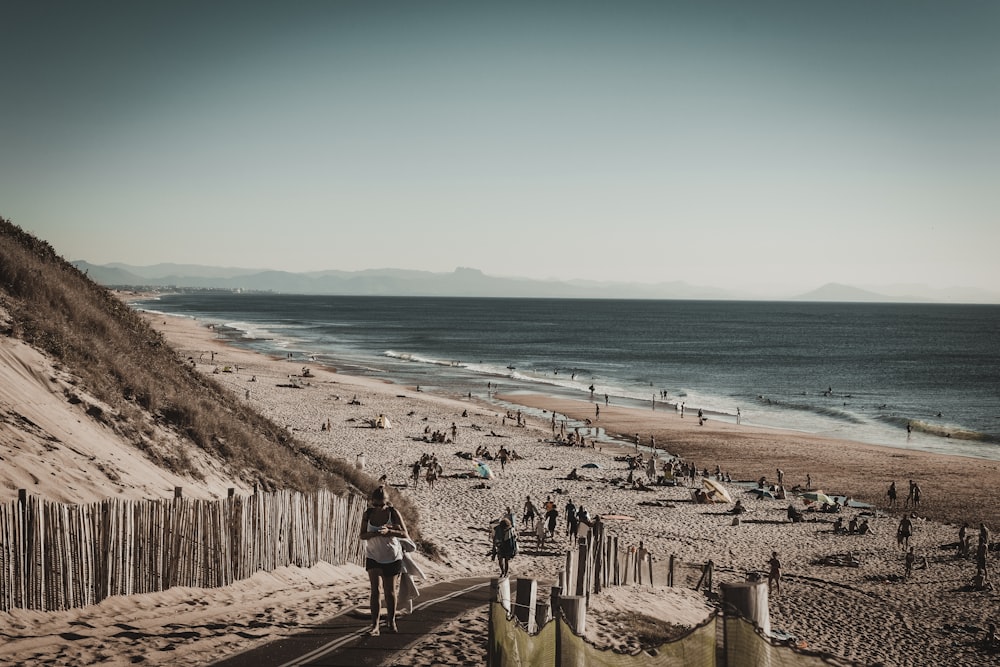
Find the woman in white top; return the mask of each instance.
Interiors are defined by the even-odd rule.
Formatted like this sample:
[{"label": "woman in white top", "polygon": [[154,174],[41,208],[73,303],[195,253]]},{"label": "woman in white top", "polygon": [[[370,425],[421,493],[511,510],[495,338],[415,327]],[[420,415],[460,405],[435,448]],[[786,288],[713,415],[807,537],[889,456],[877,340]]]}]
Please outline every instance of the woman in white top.
[{"label": "woman in white top", "polygon": [[370,633],[373,637],[379,634],[381,606],[380,602],[380,582],[383,587],[388,618],[387,629],[391,632],[397,632],[396,619],[396,588],[401,570],[403,551],[398,539],[408,537],[405,525],[397,510],[388,503],[385,487],[379,486],[371,493],[370,506],[364,513],[360,538],[365,541],[365,566],[369,575],[371,587],[370,604],[372,623]]}]

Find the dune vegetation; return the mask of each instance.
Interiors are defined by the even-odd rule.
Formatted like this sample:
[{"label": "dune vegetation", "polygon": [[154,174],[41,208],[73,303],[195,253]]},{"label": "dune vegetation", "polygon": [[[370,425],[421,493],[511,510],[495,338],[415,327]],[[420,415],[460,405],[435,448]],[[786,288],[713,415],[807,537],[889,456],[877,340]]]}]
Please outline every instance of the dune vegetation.
[{"label": "dune vegetation", "polygon": [[[200,474],[183,448],[157,441],[165,431],[219,460],[231,476],[263,490],[288,489],[305,492],[322,488],[338,493],[369,491],[376,482],[343,459],[334,459],[299,441],[285,429],[253,411],[230,392],[189,366],[146,321],[113,293],[92,281],[45,243],[0,216],[0,333],[18,338],[49,355],[60,368],[78,379],[81,391],[99,400],[106,408],[92,406],[86,414],[101,421],[159,465],[175,473],[198,479]],[[418,522],[413,508],[403,498],[398,507],[412,527]]]}]

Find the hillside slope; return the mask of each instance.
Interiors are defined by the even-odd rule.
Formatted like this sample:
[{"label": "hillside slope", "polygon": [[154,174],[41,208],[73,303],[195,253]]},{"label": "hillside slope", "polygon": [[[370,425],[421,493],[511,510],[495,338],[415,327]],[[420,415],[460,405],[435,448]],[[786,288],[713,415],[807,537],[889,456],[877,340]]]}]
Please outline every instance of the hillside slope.
[{"label": "hillside slope", "polygon": [[49,358],[24,343],[8,337],[0,337],[0,495],[0,502],[16,498],[18,488],[51,500],[69,503],[96,501],[111,496],[134,498],[170,497],[177,486],[183,487],[184,496],[209,498],[224,496],[229,486],[241,493],[250,491],[246,483],[222,471],[220,464],[167,431],[159,433],[157,439],[178,451],[187,449],[194,475],[179,475],[157,465],[103,421],[104,415],[112,414],[107,405],[80,389],[78,379],[63,370],[58,370]]},{"label": "hillside slope", "polygon": [[364,491],[375,483],[344,462],[331,459],[295,439],[283,428],[266,419],[199,372],[117,296],[89,279],[43,242],[0,217],[0,463],[0,501],[14,497],[21,488],[50,499],[76,503],[116,495],[135,497],[164,497],[180,485],[190,497],[219,497],[231,486],[241,492],[285,488],[304,492],[324,487],[335,492]]}]

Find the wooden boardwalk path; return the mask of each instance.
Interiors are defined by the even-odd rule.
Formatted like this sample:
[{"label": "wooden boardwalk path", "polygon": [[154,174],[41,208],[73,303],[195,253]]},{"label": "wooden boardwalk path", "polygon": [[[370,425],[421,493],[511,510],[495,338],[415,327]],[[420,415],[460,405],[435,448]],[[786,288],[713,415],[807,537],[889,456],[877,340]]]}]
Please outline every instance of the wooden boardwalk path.
[{"label": "wooden boardwalk path", "polygon": [[257,647],[215,663],[213,667],[373,667],[384,664],[390,664],[395,654],[408,648],[438,626],[475,608],[486,606],[489,600],[490,579],[479,577],[443,582],[421,589],[412,612],[397,618],[398,633],[389,633],[384,630],[375,638],[367,634],[370,623],[366,609],[364,615],[346,612],[316,624],[306,631]]}]

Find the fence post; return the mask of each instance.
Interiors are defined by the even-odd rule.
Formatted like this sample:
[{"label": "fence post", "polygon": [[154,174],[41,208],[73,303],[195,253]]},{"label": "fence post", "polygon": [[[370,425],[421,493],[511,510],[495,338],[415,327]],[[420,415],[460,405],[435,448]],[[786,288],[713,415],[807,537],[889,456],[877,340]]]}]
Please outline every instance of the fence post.
[{"label": "fence post", "polygon": [[517,579],[516,600],[514,607],[514,613],[519,622],[525,625],[529,634],[534,632],[535,618],[535,607],[537,591],[537,582],[533,579]]},{"label": "fence post", "polygon": [[561,654],[562,649],[561,634],[561,597],[562,587],[558,586],[553,586],[550,591],[550,607],[555,625],[555,650],[554,663],[553,667],[560,667],[562,663]]},{"label": "fence post", "polygon": [[174,498],[182,498],[182,487],[178,486],[174,486]]},{"label": "fence post", "polygon": [[494,644],[495,640],[495,636],[493,620],[493,611],[494,603],[499,599],[498,595],[499,591],[499,578],[492,578],[490,581],[490,590],[488,612],[488,633],[487,656],[487,665],[491,667],[494,665],[495,655],[495,649]]},{"label": "fence post", "polygon": [[612,579],[615,586],[621,585],[620,574],[620,554],[617,534],[612,540],[613,544],[612,548],[613,556],[613,564]]},{"label": "fence post", "polygon": [[758,581],[756,582],[737,582],[720,584],[723,600],[737,610],[744,617],[753,622],[755,626],[759,627],[765,636],[770,636],[768,597],[768,588],[766,582]]},{"label": "fence post", "polygon": [[676,556],[672,553],[669,558],[668,579],[668,587],[674,587],[675,565],[675,560]]},{"label": "fence post", "polygon": [[583,636],[585,631],[586,619],[586,599],[582,596],[564,596],[560,598],[560,609],[564,613],[572,631],[579,636]]},{"label": "fence post", "polygon": [[593,592],[598,593],[602,590],[603,559],[604,525],[599,517],[594,523],[592,547],[593,557]]},{"label": "fence post", "polygon": [[16,559],[20,572],[19,583],[20,605],[15,605],[26,609],[31,608],[28,602],[31,585],[31,555],[32,551],[31,547],[32,541],[30,531],[32,526],[29,517],[27,504],[28,499],[26,489],[18,489],[18,520],[20,531],[20,546],[21,552]]},{"label": "fence post", "polygon": [[586,585],[585,587],[587,569],[588,565],[587,560],[587,556],[588,552],[586,539],[580,537],[578,541],[577,555],[576,586],[575,588],[577,597],[585,594]]}]

